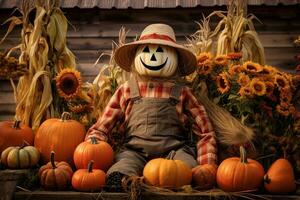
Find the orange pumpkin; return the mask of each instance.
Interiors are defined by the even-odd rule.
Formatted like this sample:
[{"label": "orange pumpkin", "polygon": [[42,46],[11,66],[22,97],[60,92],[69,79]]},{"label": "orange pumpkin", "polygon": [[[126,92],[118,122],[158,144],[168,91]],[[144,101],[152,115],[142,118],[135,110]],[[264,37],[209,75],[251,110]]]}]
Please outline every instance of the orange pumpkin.
[{"label": "orange pumpkin", "polygon": [[162,158],[158,158],[150,160],[145,166],[143,172],[144,179],[147,185],[148,184],[154,186],[166,188],[178,188],[184,185],[187,185],[191,183],[192,177],[192,171],[188,165],[182,161],[180,160],[173,160],[174,154],[175,156],[175,151],[172,151],[166,159]]},{"label": "orange pumpkin", "polygon": [[56,152],[56,161],[65,161],[69,163],[69,164],[73,164],[73,157],[74,151],[78,144],[79,144],[84,140],[85,134],[85,130],[83,126],[78,122],[74,120],[70,120],[70,114],[65,111],[62,115],[61,119],[54,118],[46,120],[42,124],[39,128],[36,134],[34,146],[40,151],[41,155],[41,159],[43,163],[49,162],[51,151]]},{"label": "orange pumpkin", "polygon": [[277,159],[271,166],[265,176],[264,183],[265,188],[268,192],[276,194],[282,194],[294,192],[296,189],[295,178],[293,168],[289,161],[285,159]]},{"label": "orange pumpkin", "polygon": [[75,150],[74,155],[74,162],[77,169],[85,169],[88,164],[90,160],[94,160],[94,168],[99,169],[106,171],[112,164],[113,160],[113,150],[109,144],[103,141],[99,141],[94,137],[92,137],[90,141],[86,141],[79,144]]},{"label": "orange pumpkin", "polygon": [[43,166],[39,169],[39,174],[41,186],[48,190],[62,190],[67,188],[70,184],[73,173],[72,169],[68,163],[64,162],[55,162],[55,154],[52,150],[51,155],[50,162]]},{"label": "orange pumpkin", "polygon": [[224,160],[219,166],[217,172],[217,183],[219,187],[223,190],[228,192],[232,192],[250,190],[257,190],[261,186],[263,182],[264,172],[262,165],[258,162],[252,159],[247,159],[245,150],[241,145],[240,150],[240,158],[236,157],[232,157]]},{"label": "orange pumpkin", "polygon": [[217,166],[213,164],[205,164],[203,165],[199,165],[193,168],[192,171],[192,179],[193,183],[197,186],[198,189],[210,189],[216,184],[216,180]]},{"label": "orange pumpkin", "polygon": [[22,122],[17,120],[15,121],[4,121],[0,122],[0,153],[5,149],[8,147],[13,146],[20,146],[24,143],[22,142],[25,141],[30,145],[33,145],[34,139],[34,134],[31,128],[23,124],[20,123]]},{"label": "orange pumpkin", "polygon": [[93,169],[93,165],[94,161],[90,161],[88,165],[88,169],[80,169],[75,172],[72,178],[72,185],[74,189],[81,191],[96,191],[101,190],[104,185],[105,185],[106,175],[102,170],[98,169]]}]

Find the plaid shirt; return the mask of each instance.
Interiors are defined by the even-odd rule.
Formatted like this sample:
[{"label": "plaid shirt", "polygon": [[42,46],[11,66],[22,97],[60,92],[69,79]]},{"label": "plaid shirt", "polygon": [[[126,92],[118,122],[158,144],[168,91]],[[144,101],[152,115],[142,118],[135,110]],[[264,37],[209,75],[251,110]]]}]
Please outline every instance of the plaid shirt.
[{"label": "plaid shirt", "polygon": [[[193,125],[193,132],[197,135],[199,139],[197,143],[197,160],[200,165],[209,163],[210,164],[216,163],[217,155],[216,157],[217,150],[215,136],[212,126],[206,114],[205,108],[197,100],[188,87],[183,87],[180,96],[180,100],[176,107],[176,108],[180,121],[184,124],[188,122],[188,114],[192,116],[195,122]],[[88,131],[86,138],[87,139],[93,136],[100,138],[101,133],[102,134],[108,135],[117,121],[118,120],[124,120],[123,125],[127,122],[133,103],[130,99],[130,88],[128,82],[126,82],[118,88],[106,107],[102,115],[98,120]],[[162,83],[156,82],[138,82],[141,97],[160,98],[169,98],[173,84],[175,83],[166,82]],[[189,113],[183,113],[188,111]]]}]

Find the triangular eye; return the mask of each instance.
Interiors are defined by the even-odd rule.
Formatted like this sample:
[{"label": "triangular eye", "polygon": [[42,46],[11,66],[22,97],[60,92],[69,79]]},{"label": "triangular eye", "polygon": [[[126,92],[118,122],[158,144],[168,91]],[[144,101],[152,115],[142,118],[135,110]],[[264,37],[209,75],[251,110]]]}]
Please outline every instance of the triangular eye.
[{"label": "triangular eye", "polygon": [[159,46],[156,51],[157,52],[163,52],[163,50],[161,46]]},{"label": "triangular eye", "polygon": [[147,45],[143,50],[143,52],[150,53],[149,47]]}]

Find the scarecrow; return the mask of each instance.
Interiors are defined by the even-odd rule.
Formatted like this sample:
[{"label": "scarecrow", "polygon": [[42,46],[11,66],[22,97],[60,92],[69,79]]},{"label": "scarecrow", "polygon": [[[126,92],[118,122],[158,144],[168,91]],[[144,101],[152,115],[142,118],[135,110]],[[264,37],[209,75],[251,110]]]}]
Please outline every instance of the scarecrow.
[{"label": "scarecrow", "polygon": [[[95,137],[100,140],[106,140],[117,121],[121,121],[121,127],[125,135],[125,141],[121,150],[115,157],[115,162],[107,172],[107,184],[113,191],[117,191],[120,187],[122,178],[130,176],[140,176],[147,161],[154,158],[167,156],[172,150],[176,152],[174,159],[182,160],[192,168],[198,165],[211,164],[215,166],[216,162],[216,143],[214,131],[205,110],[204,106],[197,101],[190,89],[179,81],[181,76],[186,76],[194,71],[196,64],[196,58],[194,54],[183,46],[176,43],[175,33],[171,27],[165,24],[151,24],[144,29],[138,40],[124,45],[120,47],[116,50],[114,59],[119,66],[127,71],[132,72],[132,78],[119,87],[109,102],[102,115],[98,120],[89,130],[85,139]],[[196,149],[189,145],[189,135],[186,128],[191,116],[193,119],[192,131],[197,137]]]}]

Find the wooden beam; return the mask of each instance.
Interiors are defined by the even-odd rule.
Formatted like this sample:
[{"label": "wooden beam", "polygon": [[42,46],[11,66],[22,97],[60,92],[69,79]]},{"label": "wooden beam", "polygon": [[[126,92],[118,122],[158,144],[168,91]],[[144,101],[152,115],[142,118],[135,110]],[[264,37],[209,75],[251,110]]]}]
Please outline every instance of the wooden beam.
[{"label": "wooden beam", "polygon": [[[298,195],[267,195],[259,194],[243,193],[239,195],[232,193],[214,194],[214,192],[208,193],[210,192],[189,193],[177,192],[161,193],[142,193],[139,199],[148,200],[199,200],[222,199],[266,199],[283,200],[281,199],[290,200],[298,200],[300,199]],[[125,193],[108,193],[104,192],[100,193],[89,193],[69,191],[57,191],[53,192],[45,191],[34,191],[32,192],[15,192],[15,200],[22,200],[26,199],[35,200],[80,200],[84,199],[89,200],[99,200],[103,199],[116,200],[127,200],[129,196]]]}]

